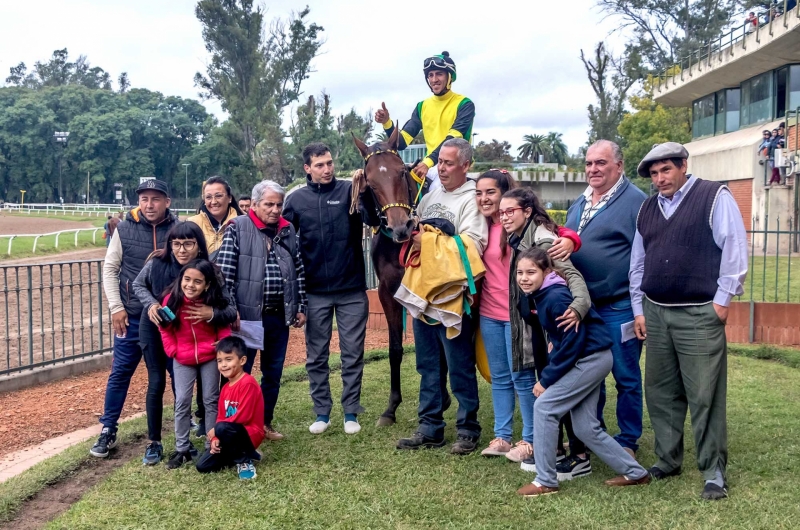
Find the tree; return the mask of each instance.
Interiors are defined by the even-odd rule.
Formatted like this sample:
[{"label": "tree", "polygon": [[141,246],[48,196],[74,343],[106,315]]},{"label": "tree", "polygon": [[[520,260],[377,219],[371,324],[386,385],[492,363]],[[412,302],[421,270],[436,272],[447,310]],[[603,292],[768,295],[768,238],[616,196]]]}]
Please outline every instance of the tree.
[{"label": "tree", "polygon": [[649,72],[656,73],[664,70],[694,50],[704,46],[719,35],[728,24],[730,18],[737,10],[741,0],[685,0],[678,2],[663,0],[598,0],[597,5],[608,15],[619,17],[622,21],[618,30],[630,30],[629,50],[641,58],[642,63]]},{"label": "tree", "polygon": [[510,163],[514,160],[510,154],[511,144],[506,141],[500,142],[493,138],[490,144],[482,141],[477,144],[474,149],[474,154],[475,162],[501,162]]},{"label": "tree", "polygon": [[308,8],[291,16],[288,21],[275,20],[267,31],[264,27],[264,8],[254,6],[254,0],[199,0],[194,13],[203,26],[203,39],[212,59],[203,75],[197,72],[194,84],[201,89],[201,97],[208,99],[217,99],[239,130],[235,145],[243,160],[247,159],[265,176],[285,183],[288,173],[285,144],[281,127],[281,120],[284,109],[299,98],[302,84],[311,72],[311,63],[322,45],[321,34],[325,29],[314,23],[307,23]]},{"label": "tree", "polygon": [[636,169],[640,161],[652,148],[654,144],[670,141],[684,143],[691,141],[691,117],[689,108],[667,108],[655,102],[652,94],[653,81],[651,76],[645,83],[641,94],[629,97],[629,104],[634,111],[623,118],[619,126],[619,133],[624,141],[623,151],[625,162],[625,172],[630,177],[637,177]]},{"label": "tree", "polygon": [[625,103],[628,91],[633,85],[638,77],[631,70],[637,61],[629,57],[625,59],[614,59],[607,53],[604,42],[599,42],[595,48],[594,62],[586,57],[582,49],[580,57],[585,67],[589,81],[597,98],[597,104],[589,104],[588,109],[590,123],[589,144],[593,143],[599,139],[604,139],[619,142],[617,129],[622,118],[625,113]]},{"label": "tree", "polygon": [[546,139],[547,145],[547,149],[549,152],[550,161],[560,164],[566,164],[569,156],[568,150],[562,139],[563,133],[549,132]]},{"label": "tree", "polygon": [[[69,62],[69,51],[65,48],[60,50],[55,50],[47,62],[36,62],[32,72],[28,73],[25,63],[21,61],[17,66],[10,68],[10,75],[6,79],[6,83],[15,86],[37,89],[70,85],[78,85],[90,88],[111,90],[111,75],[99,67],[92,67],[85,56],[81,55],[75,62]],[[124,75],[127,82],[127,74]]]},{"label": "tree", "polygon": [[537,134],[523,136],[523,144],[518,147],[519,158],[523,161],[529,161],[538,162],[540,154],[541,155],[546,157],[549,153],[549,147],[546,136]]}]

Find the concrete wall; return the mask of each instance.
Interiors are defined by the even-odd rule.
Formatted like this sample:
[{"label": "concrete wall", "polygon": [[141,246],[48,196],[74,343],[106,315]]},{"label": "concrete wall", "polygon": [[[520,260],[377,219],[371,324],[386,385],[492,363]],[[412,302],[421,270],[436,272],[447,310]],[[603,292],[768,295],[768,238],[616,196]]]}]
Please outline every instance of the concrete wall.
[{"label": "concrete wall", "polygon": [[[538,195],[543,202],[553,202],[574,201],[579,195],[583,193],[588,185],[584,173],[574,172],[542,172],[520,171],[508,171],[514,178],[523,185],[531,187]],[[480,173],[468,173],[469,178],[477,178]]]}]

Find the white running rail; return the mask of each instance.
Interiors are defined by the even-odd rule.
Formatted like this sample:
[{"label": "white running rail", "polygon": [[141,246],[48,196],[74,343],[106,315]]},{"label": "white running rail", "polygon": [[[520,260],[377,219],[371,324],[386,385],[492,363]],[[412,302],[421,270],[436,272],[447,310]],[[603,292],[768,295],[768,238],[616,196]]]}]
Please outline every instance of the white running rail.
[{"label": "white running rail", "polygon": [[[97,204],[93,205],[77,204],[68,204],[62,205],[58,204],[36,203],[27,204],[5,203],[0,208],[5,211],[17,213],[31,214],[58,215],[62,216],[67,215],[83,217],[100,217],[131,209],[114,204],[108,205]],[[181,215],[193,215],[197,211],[193,209],[171,209],[172,212]]]},{"label": "white running rail", "polygon": [[86,232],[91,231],[93,244],[97,245],[97,231],[105,231],[101,227],[99,228],[75,229],[54,232],[43,234],[0,234],[0,238],[9,238],[7,250],[7,255],[11,255],[13,240],[17,238],[34,238],[33,240],[32,253],[35,253],[38,242],[41,237],[51,236],[55,235],[55,247],[58,248],[59,243],[59,239],[62,234],[74,233],[74,241],[75,247],[78,247],[78,237],[80,232]]}]

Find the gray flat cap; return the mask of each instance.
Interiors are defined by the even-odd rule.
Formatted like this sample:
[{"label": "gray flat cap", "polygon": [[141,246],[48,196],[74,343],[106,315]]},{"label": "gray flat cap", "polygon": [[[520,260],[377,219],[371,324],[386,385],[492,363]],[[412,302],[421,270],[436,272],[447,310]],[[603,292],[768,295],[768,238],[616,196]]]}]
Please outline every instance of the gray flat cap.
[{"label": "gray flat cap", "polygon": [[638,166],[637,172],[642,178],[650,178],[649,169],[653,162],[674,158],[679,158],[688,159],[689,153],[683,145],[676,142],[667,142],[660,144],[656,144],[642,160]]}]

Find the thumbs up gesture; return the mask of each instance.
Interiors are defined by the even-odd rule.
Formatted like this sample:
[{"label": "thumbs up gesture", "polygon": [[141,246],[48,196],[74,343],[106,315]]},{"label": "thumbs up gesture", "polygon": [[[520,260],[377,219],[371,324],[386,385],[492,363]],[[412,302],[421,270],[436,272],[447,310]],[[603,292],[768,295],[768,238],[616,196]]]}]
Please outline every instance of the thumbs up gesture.
[{"label": "thumbs up gesture", "polygon": [[376,111],[375,116],[375,120],[377,123],[384,124],[390,119],[389,112],[384,102],[381,103],[381,108]]}]

